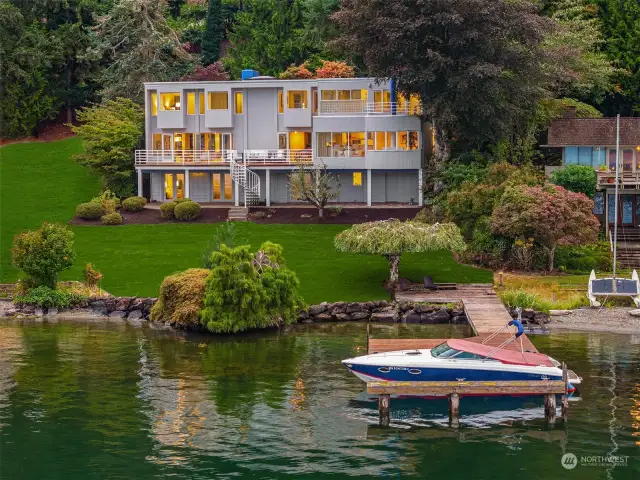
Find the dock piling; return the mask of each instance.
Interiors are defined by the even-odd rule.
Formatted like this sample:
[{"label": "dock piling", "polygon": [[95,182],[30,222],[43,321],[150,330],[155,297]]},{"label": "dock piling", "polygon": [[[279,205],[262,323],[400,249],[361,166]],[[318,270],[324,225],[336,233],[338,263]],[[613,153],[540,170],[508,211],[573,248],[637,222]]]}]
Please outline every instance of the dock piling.
[{"label": "dock piling", "polygon": [[561,398],[561,413],[564,421],[566,422],[568,418],[568,372],[566,364],[563,361],[562,366],[562,380],[564,384],[564,392]]},{"label": "dock piling", "polygon": [[547,393],[544,397],[544,406],[545,418],[549,423],[553,423],[555,421],[556,413],[556,395],[553,393]]},{"label": "dock piling", "polygon": [[452,393],[448,395],[449,415],[449,423],[452,428],[459,428],[459,405],[460,399],[458,393]]},{"label": "dock piling", "polygon": [[379,424],[382,426],[389,426],[390,422],[390,394],[379,394]]}]

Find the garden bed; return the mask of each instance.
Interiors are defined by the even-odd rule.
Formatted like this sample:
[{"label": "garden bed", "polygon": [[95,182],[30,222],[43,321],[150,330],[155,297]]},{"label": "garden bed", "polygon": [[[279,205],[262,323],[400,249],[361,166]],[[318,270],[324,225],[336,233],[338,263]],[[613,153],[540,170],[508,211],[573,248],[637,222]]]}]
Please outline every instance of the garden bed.
[{"label": "garden bed", "polygon": [[[123,220],[123,224],[151,224],[184,223],[217,223],[225,221],[228,216],[228,208],[202,208],[200,217],[197,220],[189,222],[185,222],[174,220],[166,220],[162,219],[160,210],[155,208],[145,208],[141,211],[137,212],[128,212],[122,209],[117,210],[121,215]],[[94,225],[101,226],[101,220],[86,220],[75,217],[69,222],[72,225]]]}]

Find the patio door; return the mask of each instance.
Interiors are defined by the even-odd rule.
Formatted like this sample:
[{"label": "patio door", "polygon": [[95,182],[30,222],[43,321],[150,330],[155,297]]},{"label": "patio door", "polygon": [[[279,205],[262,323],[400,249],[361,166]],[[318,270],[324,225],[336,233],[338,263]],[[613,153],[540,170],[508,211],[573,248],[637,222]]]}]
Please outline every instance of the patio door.
[{"label": "patio door", "polygon": [[632,227],[635,223],[636,214],[639,204],[637,196],[630,194],[620,194],[618,197],[619,201],[618,208],[618,215],[616,220],[615,217],[615,194],[608,194],[608,219],[610,224],[612,225],[616,223],[621,226]]},{"label": "patio door", "polygon": [[230,174],[222,173],[212,173],[212,199],[214,202],[221,201],[227,202],[232,200],[233,196],[233,188],[232,179]]}]

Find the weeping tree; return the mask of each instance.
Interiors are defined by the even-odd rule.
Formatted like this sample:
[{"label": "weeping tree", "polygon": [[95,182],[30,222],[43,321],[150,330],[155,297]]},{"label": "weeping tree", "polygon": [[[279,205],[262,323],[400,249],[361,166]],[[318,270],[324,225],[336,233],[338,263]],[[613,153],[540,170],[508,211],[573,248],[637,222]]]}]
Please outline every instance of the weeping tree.
[{"label": "weeping tree", "polygon": [[446,250],[454,252],[462,252],[466,247],[465,243],[458,227],[452,223],[437,223],[432,225],[419,222],[407,221],[403,222],[397,219],[371,222],[355,225],[337,235],[334,241],[335,249],[344,252],[372,254],[384,256],[389,261],[389,279],[392,284],[398,283],[398,273],[401,255],[410,252],[416,253]]}]

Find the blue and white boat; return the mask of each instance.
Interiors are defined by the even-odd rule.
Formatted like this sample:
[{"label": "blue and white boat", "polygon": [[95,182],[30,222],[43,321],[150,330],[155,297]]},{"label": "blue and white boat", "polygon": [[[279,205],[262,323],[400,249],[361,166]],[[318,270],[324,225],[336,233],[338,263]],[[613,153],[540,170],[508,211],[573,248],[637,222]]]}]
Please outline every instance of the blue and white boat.
[{"label": "blue and white boat", "polygon": [[[341,361],[352,373],[365,382],[385,381],[390,382],[423,381],[504,381],[527,380],[562,380],[562,370],[560,362],[542,353],[513,350],[505,350],[504,346],[519,337],[523,331],[522,325],[515,319],[508,324],[518,327],[518,331],[514,336],[499,346],[495,347],[469,340],[459,339],[450,339],[439,345],[430,349],[406,350],[370,354]],[[580,378],[571,378],[570,391],[576,390],[573,384],[580,383]]]}]

